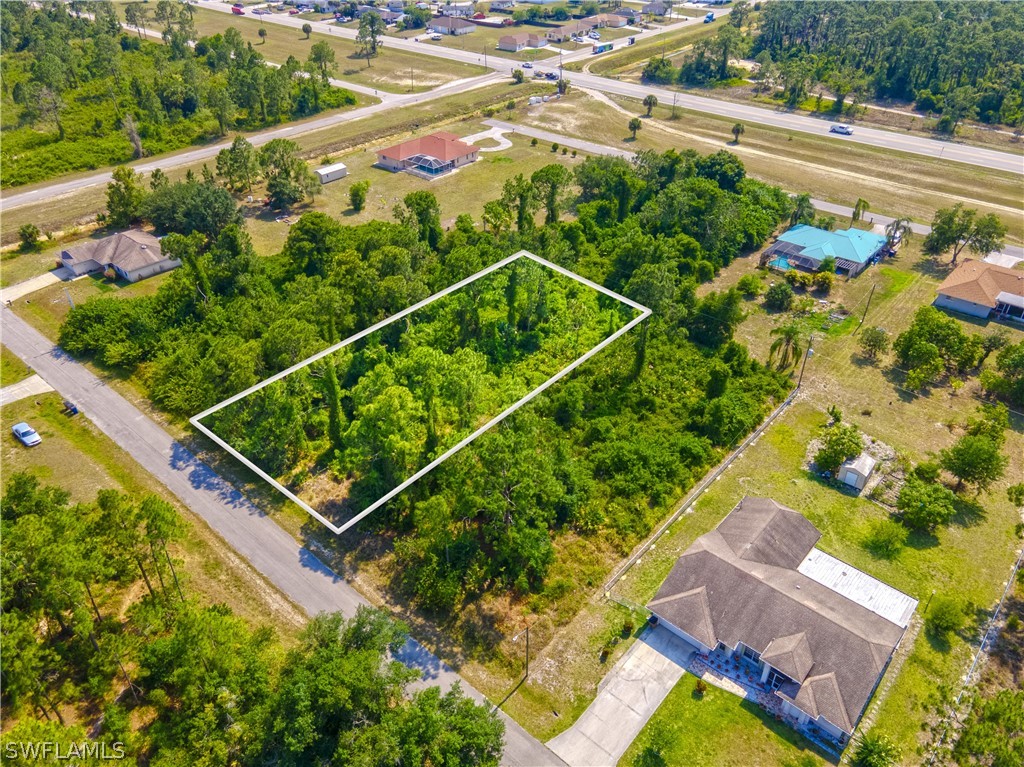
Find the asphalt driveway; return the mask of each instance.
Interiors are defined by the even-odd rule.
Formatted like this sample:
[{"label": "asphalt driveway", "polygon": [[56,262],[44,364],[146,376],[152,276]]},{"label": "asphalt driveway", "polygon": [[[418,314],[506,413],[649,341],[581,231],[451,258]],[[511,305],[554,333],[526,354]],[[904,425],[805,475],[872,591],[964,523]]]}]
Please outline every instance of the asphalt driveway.
[{"label": "asphalt driveway", "polygon": [[680,678],[696,649],[660,625],[645,632],[608,673],[594,701],[572,727],[548,742],[548,747],[571,767],[614,767],[623,754]]}]

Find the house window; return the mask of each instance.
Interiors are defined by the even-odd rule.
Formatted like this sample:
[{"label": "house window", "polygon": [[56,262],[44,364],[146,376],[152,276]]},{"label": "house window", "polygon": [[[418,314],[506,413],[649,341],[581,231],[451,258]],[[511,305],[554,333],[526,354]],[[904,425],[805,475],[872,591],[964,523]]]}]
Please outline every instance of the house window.
[{"label": "house window", "polygon": [[760,661],[760,654],[751,648],[745,645],[742,645],[742,653],[743,657],[749,660],[753,663],[758,664]]},{"label": "house window", "polygon": [[765,682],[767,687],[772,690],[776,690],[789,679],[784,675],[772,668],[770,670]]}]

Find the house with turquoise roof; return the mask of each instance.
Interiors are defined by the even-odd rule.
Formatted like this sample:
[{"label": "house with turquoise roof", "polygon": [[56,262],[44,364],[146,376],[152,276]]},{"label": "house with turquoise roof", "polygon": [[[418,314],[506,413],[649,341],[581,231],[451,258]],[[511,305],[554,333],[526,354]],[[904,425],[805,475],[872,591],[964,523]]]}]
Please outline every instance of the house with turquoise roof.
[{"label": "house with turquoise roof", "polygon": [[822,262],[828,258],[834,259],[837,273],[855,276],[861,272],[887,248],[887,239],[885,235],[857,229],[829,231],[801,224],[791,228],[780,236],[762,255],[762,263],[782,272],[793,269],[815,272],[820,270]]}]

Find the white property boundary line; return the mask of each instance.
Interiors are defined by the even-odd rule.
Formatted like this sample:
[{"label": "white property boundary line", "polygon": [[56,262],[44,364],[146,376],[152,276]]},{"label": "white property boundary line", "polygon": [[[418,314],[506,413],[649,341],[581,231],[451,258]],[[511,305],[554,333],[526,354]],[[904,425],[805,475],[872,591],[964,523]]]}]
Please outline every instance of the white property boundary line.
[{"label": "white property boundary line", "polygon": [[[190,418],[192,425],[337,535],[344,532],[494,426],[526,404],[650,316],[652,310],[625,297],[527,251],[522,250],[369,327]],[[337,351],[459,289],[521,258],[526,258],[629,306],[640,314],[607,338],[438,457],[340,527],[335,525],[201,423],[202,419],[287,376]]]}]

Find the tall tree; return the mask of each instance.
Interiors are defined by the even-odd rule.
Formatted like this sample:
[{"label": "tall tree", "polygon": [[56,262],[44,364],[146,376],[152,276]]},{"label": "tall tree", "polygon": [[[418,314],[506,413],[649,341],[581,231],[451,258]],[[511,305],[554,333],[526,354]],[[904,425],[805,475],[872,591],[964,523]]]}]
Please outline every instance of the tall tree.
[{"label": "tall tree", "polygon": [[112,227],[124,228],[138,222],[141,218],[143,205],[146,197],[146,193],[142,185],[142,177],[131,168],[127,166],[118,166],[112,173],[113,180],[107,185],[107,220]]},{"label": "tall tree", "polygon": [[931,231],[926,237],[923,244],[924,250],[936,256],[952,249],[951,265],[956,266],[958,258],[962,252],[966,248],[978,255],[983,256],[1002,247],[1007,229],[994,213],[978,216],[976,209],[966,209],[961,202],[950,208],[941,209],[936,212],[931,225]]},{"label": "tall tree", "polygon": [[360,50],[360,54],[366,58],[368,68],[370,65],[370,59],[377,56],[386,27],[380,14],[373,11],[364,12],[360,18],[356,41]]},{"label": "tall tree", "polygon": [[546,212],[545,223],[550,224],[556,222],[565,203],[566,192],[573,179],[572,172],[563,165],[555,163],[544,166],[533,173],[530,180],[543,203]]}]

